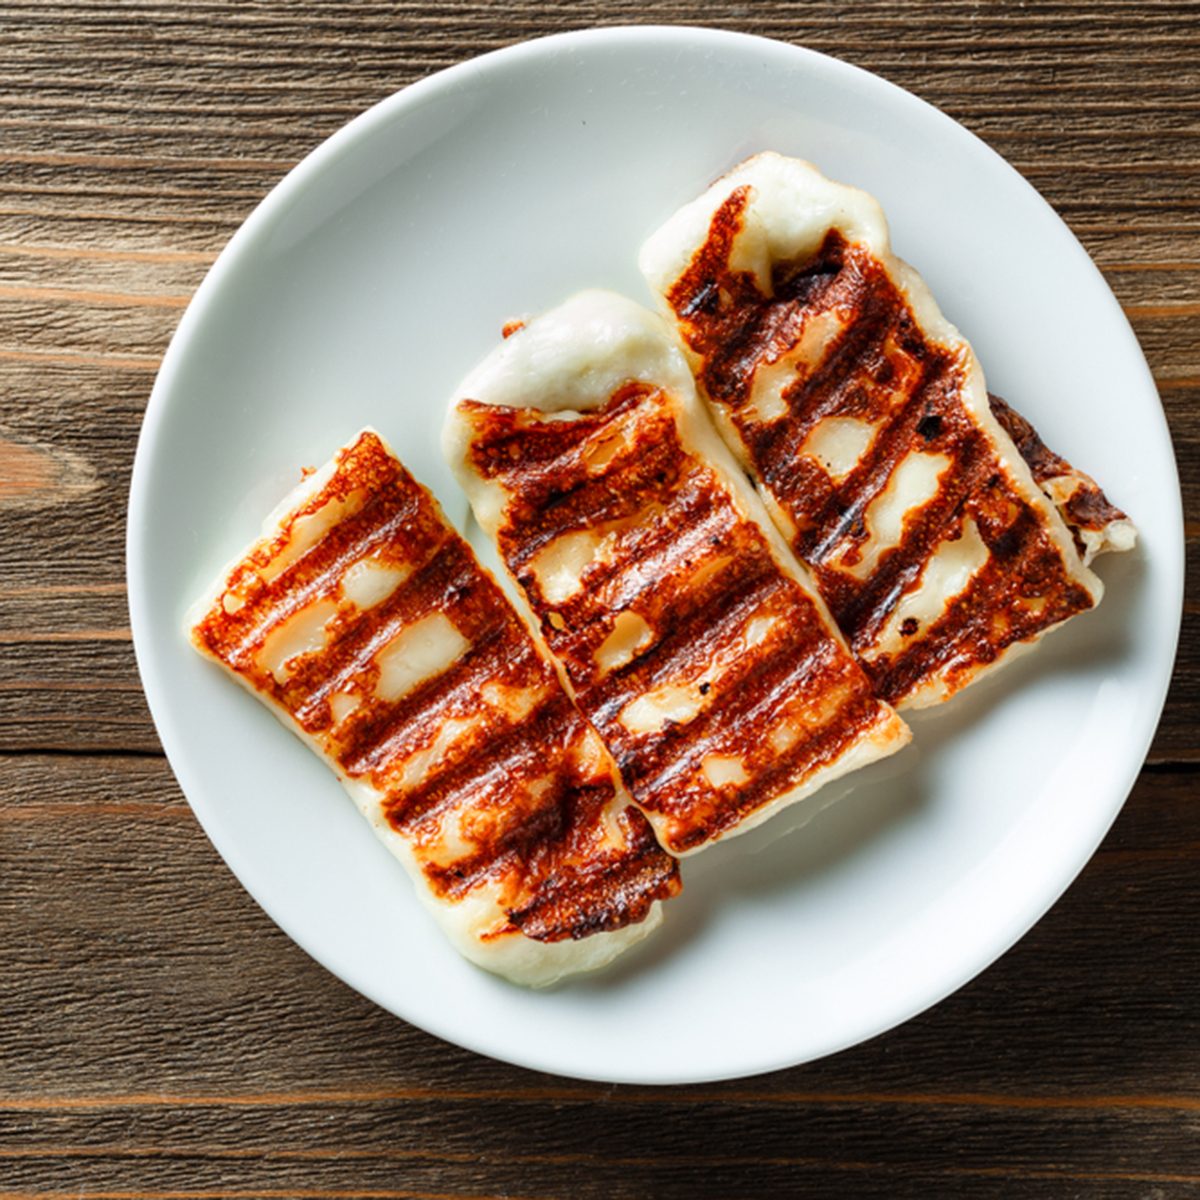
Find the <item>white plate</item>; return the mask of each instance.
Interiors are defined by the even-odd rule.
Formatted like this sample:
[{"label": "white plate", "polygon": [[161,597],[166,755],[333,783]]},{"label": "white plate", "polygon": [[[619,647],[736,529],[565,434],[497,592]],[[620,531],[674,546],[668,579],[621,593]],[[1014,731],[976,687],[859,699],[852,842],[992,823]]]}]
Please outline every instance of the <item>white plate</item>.
[{"label": "white plate", "polygon": [[[151,397],[135,463],[127,540],[130,604],[139,665],[163,745],[198,818],[231,868],[273,919],[328,969],[393,1013],[451,1041],[517,1064],[584,1078],[664,1083],[739,1076],[810,1060],[876,1035],[943,998],[994,960],[1045,912],[1091,855],[1125,799],[1153,734],[1171,669],[1181,608],[1182,528],[1178,482],[1167,430],[1149,372],[1120,309],[1086,254],[1039,195],[983,143],[925,103],[865,72],[806,50],[711,30],[644,28],[569,34],[515,47],[442,72],[381,103],[332,137],[277,186],[223,252],[181,322]],[[410,884],[318,761],[264,709],[191,652],[180,633],[183,608],[249,538],[303,465],[323,460],[365,422],[380,428],[459,521],[467,509],[436,449],[445,398],[512,316],[547,308],[583,286],[606,286],[649,301],[634,262],[642,238],[725,168],[765,147],[805,157],[883,201],[899,253],[921,269],[948,316],[972,339],[992,388],[1019,406],[1054,448],[1096,476],[1141,528],[1139,551],[1099,562],[1110,592],[1101,608],[1051,636],[1040,651],[915,724],[916,745],[803,830],[769,841],[772,826],[691,860],[662,931],[606,973],[542,994],[517,989],[459,960],[418,906]]]}]

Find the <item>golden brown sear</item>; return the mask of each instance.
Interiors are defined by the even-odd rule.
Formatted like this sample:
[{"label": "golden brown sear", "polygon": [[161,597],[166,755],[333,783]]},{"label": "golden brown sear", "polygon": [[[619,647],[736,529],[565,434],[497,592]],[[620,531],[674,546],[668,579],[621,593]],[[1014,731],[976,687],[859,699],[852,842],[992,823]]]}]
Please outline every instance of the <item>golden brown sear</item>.
[{"label": "golden brown sear", "polygon": [[296,507],[231,569],[192,632],[193,642],[292,723],[337,772],[375,823],[402,840],[392,843],[433,898],[446,906],[487,898],[489,919],[470,933],[482,943],[513,934],[548,943],[616,930],[645,919],[653,903],[679,891],[677,864],[659,848],[643,815],[629,805],[610,758],[502,592],[442,515],[436,503],[369,430],[341,452]]},{"label": "golden brown sear", "polygon": [[[995,442],[962,400],[969,352],[928,338],[891,274],[872,252],[831,227],[816,252],[800,261],[774,262],[768,287],[734,265],[733,250],[752,189],[734,188],[713,215],[707,236],[665,297],[691,352],[704,393],[732,431],[795,552],[811,569],[824,598],[879,691],[889,702],[903,703],[936,678],[935,700],[950,695],[1009,648],[1092,606],[1095,600],[1049,530],[1045,516],[1014,483]],[[920,603],[917,594],[925,584],[942,589],[942,603]]]},{"label": "golden brown sear", "polygon": [[565,415],[461,400],[457,412],[470,425],[471,470],[502,489],[507,499],[496,536],[502,558],[525,592],[554,654],[564,665],[579,704],[611,748],[633,797],[651,817],[662,843],[677,854],[697,849],[841,766],[867,743],[878,743],[870,757],[888,753],[908,740],[904,726],[878,697],[811,594],[781,566],[761,525],[747,516],[715,468],[681,442],[677,402],[651,383],[630,382],[597,407]]}]

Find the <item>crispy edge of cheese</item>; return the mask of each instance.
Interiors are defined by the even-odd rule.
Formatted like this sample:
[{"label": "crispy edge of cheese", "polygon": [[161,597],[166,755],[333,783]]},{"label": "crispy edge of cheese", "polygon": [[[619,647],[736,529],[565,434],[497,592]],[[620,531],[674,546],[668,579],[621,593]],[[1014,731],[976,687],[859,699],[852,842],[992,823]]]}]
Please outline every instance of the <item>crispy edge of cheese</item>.
[{"label": "crispy edge of cheese", "polygon": [[[575,940],[541,942],[515,932],[483,941],[479,932],[494,927],[504,916],[503,910],[483,889],[455,903],[436,898],[426,884],[420,859],[405,837],[389,824],[382,809],[387,795],[362,778],[347,775],[325,751],[318,740],[307,733],[284,708],[213,654],[193,634],[196,625],[224,595],[230,575],[258,545],[271,542],[294,514],[325,487],[337,471],[340,455],[366,434],[375,434],[392,457],[401,461],[385,438],[369,425],[360,430],[323,465],[295,486],[264,519],[259,537],[253,540],[220,571],[212,585],[187,609],[183,625],[186,639],[201,656],[218,666],[261,703],[332,771],[378,838],[407,871],[419,901],[455,949],[471,963],[522,986],[542,989],[569,977],[601,969],[662,924],[662,900],[655,900],[643,921]],[[526,614],[513,606],[541,656],[558,670],[558,666]],[[622,808],[634,805],[613,763],[615,803]],[[434,495],[425,490],[440,519],[453,531]],[[476,561],[477,568],[486,575],[486,569]]]},{"label": "crispy edge of cheese", "polygon": [[[708,236],[713,216],[736,188],[750,188],[743,225],[730,252],[733,267],[751,272],[763,294],[770,295],[773,266],[815,255],[829,230],[837,229],[848,241],[864,245],[883,267],[906,300],[925,337],[961,358],[964,368],[961,400],[969,414],[991,441],[1013,487],[1038,514],[1047,533],[1060,552],[1068,575],[1091,596],[1094,608],[1103,599],[1104,584],[1085,564],[1057,507],[1037,483],[1017,447],[991,411],[983,371],[969,343],[944,316],[920,274],[892,253],[888,224],[878,201],[863,190],[830,180],[809,162],[765,151],[742,162],[670,217],[641,247],[638,264],[667,320],[676,322],[667,296]],[[961,684],[950,692],[940,671],[898,703],[899,708],[923,708],[940,703],[968,684]],[[755,474],[749,452],[726,408],[704,396],[721,434],[746,469]],[[992,662],[971,673],[968,685],[997,670],[1058,625],[1041,630],[1034,638],[1010,645]],[[769,512],[785,529],[789,521],[767,489],[759,486]],[[686,346],[687,356],[699,374],[699,358]]]},{"label": "crispy edge of cheese", "polygon": [[1085,472],[1073,468],[1070,472],[1044,480],[1041,487],[1058,510],[1068,528],[1074,530],[1083,544],[1082,562],[1089,567],[1098,556],[1108,553],[1123,553],[1133,550],[1137,546],[1138,533],[1135,523],[1125,515],[1106,522],[1098,529],[1074,524],[1067,507],[1076,493],[1095,483]]},{"label": "crispy edge of cheese", "polygon": [[[1035,480],[1057,509],[1081,547],[1084,565],[1089,566],[1100,554],[1128,552],[1136,546],[1138,536],[1136,527],[1126,514],[1112,505],[1103,491],[1092,477],[1069,462],[1046,445],[1031,422],[1000,397],[989,393],[989,403],[993,413],[1010,434],[1029,466]],[[1093,495],[1110,510],[1106,520],[1098,525],[1093,522],[1084,523],[1071,512],[1071,505],[1081,493]],[[1016,433],[1021,434],[1029,444],[1028,451],[1020,446]],[[1052,475],[1045,463],[1052,464],[1058,471]],[[1010,424],[1017,432],[1009,431]],[[1039,464],[1043,468],[1039,477]]]},{"label": "crispy edge of cheese", "polygon": [[[828,635],[852,658],[852,653],[804,566],[795,558],[732,454],[716,432],[702,403],[675,332],[659,317],[619,294],[596,289],[580,292],[512,334],[465,378],[451,399],[443,434],[443,453],[467,495],[480,527],[497,542],[509,496],[501,482],[484,479],[471,462],[472,425],[457,409],[461,400],[519,408],[533,408],[560,419],[602,407],[620,387],[633,380],[660,388],[670,397],[682,448],[712,468],[742,518],[759,526],[779,570],[796,581],[816,606]],[[760,825],[780,811],[817,793],[825,784],[902,749],[911,739],[911,730],[894,711],[889,720],[852,745],[838,760],[747,816],[739,825],[689,851],[670,850],[682,858]],[[646,810],[647,817],[662,842],[665,817]],[[528,621],[536,620],[514,578]]]}]

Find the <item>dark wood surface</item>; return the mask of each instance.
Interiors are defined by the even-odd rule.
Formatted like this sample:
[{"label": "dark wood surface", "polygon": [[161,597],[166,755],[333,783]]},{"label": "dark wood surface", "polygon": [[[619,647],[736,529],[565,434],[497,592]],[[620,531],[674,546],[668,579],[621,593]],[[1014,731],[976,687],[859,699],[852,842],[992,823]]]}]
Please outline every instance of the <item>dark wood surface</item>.
[{"label": "dark wood surface", "polygon": [[[1200,481],[1200,5],[1086,0],[1011,5],[884,3],[412,3],[295,4],[34,2],[0,5],[0,1197],[156,1197],[1179,1197],[1200,1195],[1200,731],[1200,643],[1195,596]],[[1176,680],[1147,767],[1103,848],[1058,905],[1016,948],[959,994],[885,1037],[816,1064],[735,1083],[671,1089],[586,1085],[507,1067],[444,1044],[382,1013],[307,959],[245,895],[195,823],[160,752],[134,670],[123,580],[123,518],[135,439],[159,358],[191,293],[228,237],[287,168],[357,112],[428,72],[508,43],[561,29],[643,21],[711,24],[775,36],[861,64],[940,106],[989,142],[1044,192],[1098,262],[1138,333],[1161,389],[1184,480],[1191,585]]]}]

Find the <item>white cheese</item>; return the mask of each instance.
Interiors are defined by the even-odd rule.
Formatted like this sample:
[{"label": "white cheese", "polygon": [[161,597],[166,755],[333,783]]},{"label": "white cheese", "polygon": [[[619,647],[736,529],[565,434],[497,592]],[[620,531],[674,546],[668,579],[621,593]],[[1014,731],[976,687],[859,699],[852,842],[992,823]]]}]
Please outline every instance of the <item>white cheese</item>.
[{"label": "white cheese", "polygon": [[379,677],[376,686],[376,695],[385,702],[395,702],[420,684],[441,674],[469,649],[470,644],[443,613],[434,613],[405,628],[376,655]]},{"label": "white cheese", "polygon": [[258,654],[260,667],[271,673],[279,684],[285,683],[291,672],[291,663],[295,659],[324,648],[327,644],[326,625],[337,612],[337,605],[330,601],[317,601],[291,615],[273,629],[266,638]]}]

